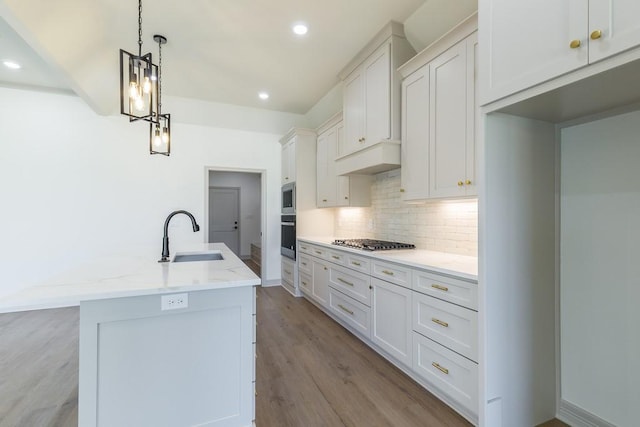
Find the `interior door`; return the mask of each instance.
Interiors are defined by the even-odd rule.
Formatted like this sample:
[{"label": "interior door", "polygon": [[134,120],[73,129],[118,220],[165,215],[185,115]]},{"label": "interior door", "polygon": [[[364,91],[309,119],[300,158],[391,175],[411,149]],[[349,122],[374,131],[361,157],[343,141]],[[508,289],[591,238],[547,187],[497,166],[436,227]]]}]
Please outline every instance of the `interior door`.
[{"label": "interior door", "polygon": [[239,249],[239,235],[240,231],[239,216],[239,188],[209,187],[209,243],[221,242],[228,246],[237,256],[240,256]]}]

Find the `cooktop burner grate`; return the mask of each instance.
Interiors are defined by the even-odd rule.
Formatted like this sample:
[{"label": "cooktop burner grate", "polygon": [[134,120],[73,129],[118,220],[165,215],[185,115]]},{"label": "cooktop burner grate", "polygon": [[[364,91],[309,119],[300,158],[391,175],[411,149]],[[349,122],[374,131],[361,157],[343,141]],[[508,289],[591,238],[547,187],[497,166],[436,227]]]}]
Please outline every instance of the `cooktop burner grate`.
[{"label": "cooktop burner grate", "polygon": [[372,239],[336,239],[332,244],[336,245],[371,251],[383,250],[406,249],[415,249],[415,245],[406,243],[388,241]]}]

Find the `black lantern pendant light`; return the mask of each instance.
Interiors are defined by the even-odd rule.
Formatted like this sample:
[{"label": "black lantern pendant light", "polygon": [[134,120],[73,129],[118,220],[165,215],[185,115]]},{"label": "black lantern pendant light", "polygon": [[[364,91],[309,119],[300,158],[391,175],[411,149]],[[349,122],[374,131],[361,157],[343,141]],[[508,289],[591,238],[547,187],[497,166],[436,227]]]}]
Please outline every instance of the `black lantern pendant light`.
[{"label": "black lantern pendant light", "polygon": [[150,123],[150,154],[160,154],[168,156],[170,155],[170,114],[162,114],[161,109],[162,105],[161,101],[162,85],[162,56],[161,49],[162,45],[167,43],[167,39],[161,35],[154,35],[154,39],[158,44],[159,59],[157,81],[158,92],[157,101],[157,120]]},{"label": "black lantern pendant light", "polygon": [[155,121],[155,117],[157,113],[157,67],[152,62],[152,56],[150,52],[142,56],[142,2],[139,0],[138,5],[138,56],[120,49],[120,94],[121,114],[128,116],[131,121],[143,120],[148,121]]}]

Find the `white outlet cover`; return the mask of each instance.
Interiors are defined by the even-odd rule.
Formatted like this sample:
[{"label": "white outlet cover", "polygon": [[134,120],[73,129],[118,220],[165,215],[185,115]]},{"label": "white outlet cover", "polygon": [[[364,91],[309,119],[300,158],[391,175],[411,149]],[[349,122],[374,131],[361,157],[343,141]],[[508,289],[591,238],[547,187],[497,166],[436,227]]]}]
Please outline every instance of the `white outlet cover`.
[{"label": "white outlet cover", "polygon": [[170,294],[161,296],[161,311],[188,308],[188,293],[182,293],[178,294]]}]

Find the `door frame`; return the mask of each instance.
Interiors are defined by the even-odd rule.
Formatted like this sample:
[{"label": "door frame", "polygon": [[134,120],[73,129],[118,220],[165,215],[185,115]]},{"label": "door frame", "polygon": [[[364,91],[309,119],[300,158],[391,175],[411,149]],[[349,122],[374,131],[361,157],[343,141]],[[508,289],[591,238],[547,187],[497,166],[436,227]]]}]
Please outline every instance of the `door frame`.
[{"label": "door frame", "polygon": [[[260,220],[261,234],[260,238],[261,250],[260,280],[262,285],[266,283],[267,271],[267,259],[265,251],[266,247],[267,237],[266,233],[267,229],[267,169],[238,168],[234,168],[210,166],[205,166],[204,171],[204,216],[207,221],[203,221],[204,225],[203,235],[204,243],[207,243],[209,234],[209,178],[210,172],[231,172],[259,174],[261,181],[260,189],[261,193]],[[238,243],[241,244],[241,238]]]}]

